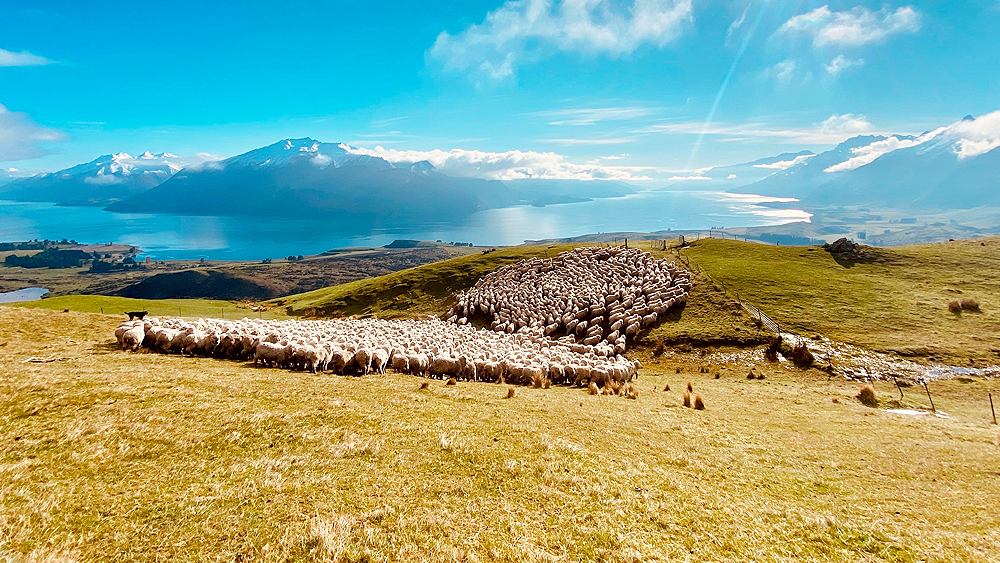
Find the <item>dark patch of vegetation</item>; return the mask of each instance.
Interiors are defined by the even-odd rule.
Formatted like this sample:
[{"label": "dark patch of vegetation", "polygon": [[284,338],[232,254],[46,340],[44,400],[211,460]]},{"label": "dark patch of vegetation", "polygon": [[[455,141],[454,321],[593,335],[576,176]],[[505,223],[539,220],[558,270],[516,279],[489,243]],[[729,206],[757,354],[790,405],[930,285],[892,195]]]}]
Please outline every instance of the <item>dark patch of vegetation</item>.
[{"label": "dark patch of vegetation", "polygon": [[268,299],[280,294],[280,290],[264,282],[223,271],[213,270],[186,270],[179,272],[157,274],[121,290],[117,293],[124,297],[143,299],[213,298],[234,300],[239,299]]},{"label": "dark patch of vegetation", "polygon": [[55,269],[80,267],[87,261],[93,258],[92,254],[79,250],[62,250],[51,245],[38,253],[27,256],[10,255],[5,258],[4,262],[6,266],[29,268],[46,268]]}]

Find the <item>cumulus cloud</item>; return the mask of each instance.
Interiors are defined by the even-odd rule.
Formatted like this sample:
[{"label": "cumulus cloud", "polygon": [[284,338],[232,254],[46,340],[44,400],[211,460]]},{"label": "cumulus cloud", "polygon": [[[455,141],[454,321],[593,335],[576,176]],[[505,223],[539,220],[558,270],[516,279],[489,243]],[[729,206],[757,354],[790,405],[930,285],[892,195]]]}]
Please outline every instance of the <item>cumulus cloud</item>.
[{"label": "cumulus cloud", "polygon": [[785,170],[802,163],[816,155],[811,154],[806,155],[800,155],[791,160],[781,161],[768,164],[759,164],[753,165],[755,168],[781,170]]},{"label": "cumulus cloud", "polygon": [[865,62],[863,58],[853,59],[846,57],[843,55],[838,55],[828,64],[824,66],[828,74],[832,76],[836,76],[845,71],[850,69],[863,67]]},{"label": "cumulus cloud", "polygon": [[16,52],[11,52],[0,48],[0,67],[44,66],[54,62],[44,57],[38,56],[26,51]]},{"label": "cumulus cloud", "polygon": [[9,111],[4,105],[0,104],[0,161],[11,161],[35,158],[45,154],[44,144],[61,141],[67,138],[66,133],[43,127],[34,122],[26,113]]},{"label": "cumulus cloud", "polygon": [[737,178],[737,175],[735,174],[729,174],[727,177],[727,179],[731,180]]},{"label": "cumulus cloud", "polygon": [[813,45],[817,47],[832,46],[850,46],[855,47],[871,43],[881,43],[891,36],[900,34],[917,32],[921,26],[921,14],[910,6],[904,6],[892,11],[887,7],[876,12],[862,6],[858,6],[847,11],[833,12],[825,5],[809,12],[792,17],[782,25],[776,33],[788,35],[800,35],[812,38]]},{"label": "cumulus cloud", "polygon": [[627,7],[611,0],[511,0],[489,13],[481,24],[474,24],[454,36],[442,31],[428,52],[428,57],[440,61],[445,71],[469,72],[492,81],[499,81],[514,76],[518,65],[543,58],[556,51],[578,53],[589,56],[605,55],[614,58],[630,54],[644,44],[662,48],[680,36],[685,23],[691,20],[692,0],[634,0]]},{"label": "cumulus cloud", "polygon": [[372,149],[340,145],[348,152],[380,157],[392,163],[410,163],[426,160],[443,173],[455,176],[472,177],[499,180],[538,179],[618,180],[627,181],[650,180],[646,173],[653,169],[646,167],[616,166],[593,164],[578,164],[567,161],[566,156],[551,152],[519,151],[491,152],[461,149],[420,151],[391,149],[378,146]]}]

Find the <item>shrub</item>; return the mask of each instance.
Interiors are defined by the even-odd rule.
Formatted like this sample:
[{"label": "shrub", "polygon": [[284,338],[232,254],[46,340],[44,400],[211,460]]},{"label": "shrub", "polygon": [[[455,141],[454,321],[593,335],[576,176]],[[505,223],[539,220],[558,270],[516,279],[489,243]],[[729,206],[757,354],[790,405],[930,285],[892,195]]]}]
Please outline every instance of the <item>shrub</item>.
[{"label": "shrub", "polygon": [[664,353],[665,347],[664,340],[662,336],[658,336],[655,341],[654,345],[653,354],[655,356],[660,356]]},{"label": "shrub", "polygon": [[870,384],[862,387],[857,397],[862,404],[871,407],[876,407],[878,403],[874,388]]},{"label": "shrub", "polygon": [[696,394],[694,398],[694,408],[697,410],[705,410],[705,405],[702,398],[700,394]]}]

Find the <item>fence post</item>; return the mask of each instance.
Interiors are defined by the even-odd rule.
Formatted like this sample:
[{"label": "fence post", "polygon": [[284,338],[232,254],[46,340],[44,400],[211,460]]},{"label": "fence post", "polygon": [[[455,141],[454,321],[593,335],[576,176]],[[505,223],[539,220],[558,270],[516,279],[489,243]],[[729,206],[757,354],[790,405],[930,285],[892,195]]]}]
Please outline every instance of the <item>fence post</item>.
[{"label": "fence post", "polygon": [[992,398],[992,394],[990,392],[989,394],[989,398],[993,420],[992,423],[994,425],[998,425],[997,421]]},{"label": "fence post", "polygon": [[932,408],[932,412],[936,413],[936,409],[933,403],[933,401],[929,392],[929,389],[927,385],[927,384],[926,380],[923,384]]}]

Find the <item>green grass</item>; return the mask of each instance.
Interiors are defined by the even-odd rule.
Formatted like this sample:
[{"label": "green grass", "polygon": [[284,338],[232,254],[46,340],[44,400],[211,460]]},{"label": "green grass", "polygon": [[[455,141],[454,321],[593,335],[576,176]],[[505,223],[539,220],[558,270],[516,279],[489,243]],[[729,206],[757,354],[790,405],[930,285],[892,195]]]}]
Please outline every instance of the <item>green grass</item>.
[{"label": "green grass", "polygon": [[258,313],[232,302],[216,300],[184,299],[147,300],[110,296],[86,295],[71,295],[49,298],[31,302],[8,304],[9,307],[62,311],[66,309],[74,312],[101,313],[118,315],[126,311],[148,311],[151,316],[207,317],[237,319],[245,317],[280,318],[285,316],[281,310],[269,310]]},{"label": "green grass", "polygon": [[[1000,359],[1000,348],[994,336],[1000,332],[1000,289],[994,272],[1000,271],[1000,238],[989,238],[918,246],[871,249],[877,258],[871,263],[841,264],[819,247],[780,247],[726,240],[701,240],[682,253],[734,293],[748,300],[781,324],[782,328],[804,334],[819,333],[832,338],[879,350],[952,363],[997,363]],[[980,301],[982,313],[950,314],[948,301],[970,297]]]},{"label": "green grass", "polygon": [[[0,560],[25,561],[551,561],[717,561],[974,562],[1000,559],[1000,494],[996,472],[1000,456],[984,397],[995,381],[932,383],[935,404],[951,418],[897,416],[856,402],[857,384],[820,374],[764,365],[765,381],[746,381],[747,364],[717,363],[720,379],[694,370],[709,359],[695,353],[647,362],[638,381],[639,400],[590,395],[574,388],[521,389],[508,401],[506,385],[431,381],[429,390],[418,390],[421,379],[395,374],[357,378],[253,368],[237,362],[116,351],[112,341],[117,317],[74,312],[56,315],[29,308],[0,308]],[[685,381],[706,399],[705,412],[680,407]],[[921,392],[908,390],[902,406],[927,407]],[[875,383],[884,407],[896,392],[889,384]],[[70,358],[49,364],[21,364],[29,356]]]}]

